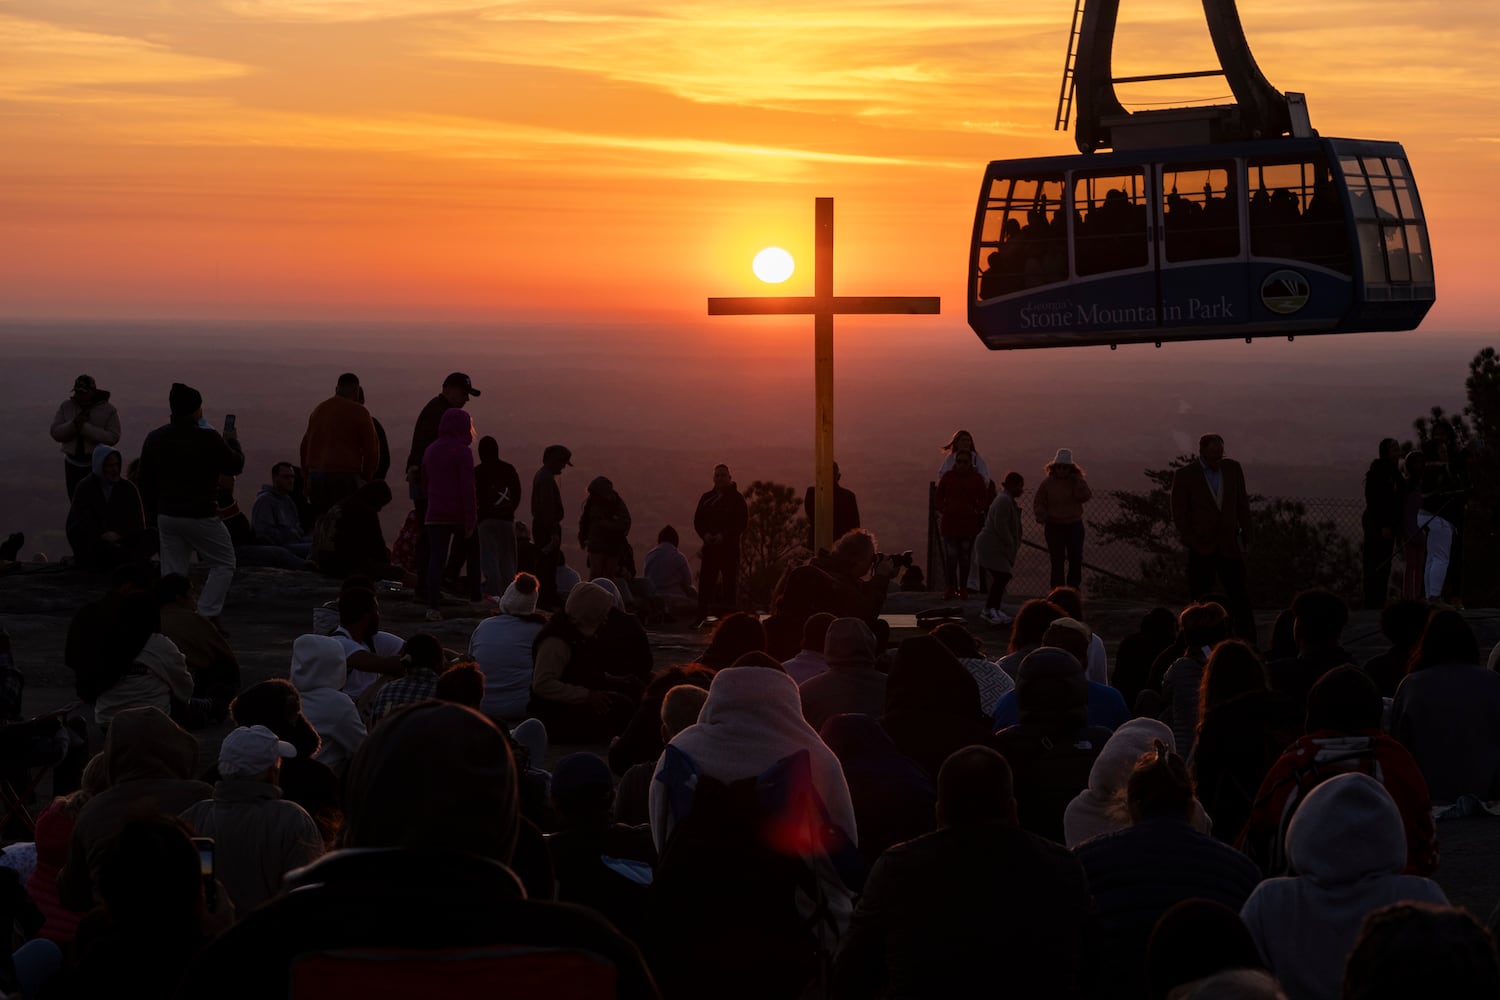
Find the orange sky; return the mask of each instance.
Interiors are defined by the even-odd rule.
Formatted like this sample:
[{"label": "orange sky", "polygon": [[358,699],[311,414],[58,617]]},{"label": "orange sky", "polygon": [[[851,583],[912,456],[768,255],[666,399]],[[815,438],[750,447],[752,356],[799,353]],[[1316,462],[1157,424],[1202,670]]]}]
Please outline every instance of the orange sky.
[{"label": "orange sky", "polygon": [[[942,294],[946,324],[961,324],[966,247],[982,167],[988,159],[1072,151],[1071,138],[1050,131],[1072,4],[1067,0],[769,2],[573,0],[0,0],[0,315],[41,317],[654,318],[700,322],[704,296],[762,291],[748,269],[754,250],[771,243],[807,250],[814,195],[838,198],[837,291],[847,294]],[[1491,291],[1500,218],[1500,2],[1483,0],[1240,0],[1251,47],[1273,85],[1307,92],[1315,126],[1325,134],[1402,140],[1412,160],[1430,219],[1440,292],[1428,328],[1494,331]],[[1196,0],[1130,0],[1122,5],[1116,74],[1209,68],[1213,57]],[[1123,95],[1136,101],[1220,96],[1222,81],[1191,81]],[[805,266],[786,290],[807,293]]]}]

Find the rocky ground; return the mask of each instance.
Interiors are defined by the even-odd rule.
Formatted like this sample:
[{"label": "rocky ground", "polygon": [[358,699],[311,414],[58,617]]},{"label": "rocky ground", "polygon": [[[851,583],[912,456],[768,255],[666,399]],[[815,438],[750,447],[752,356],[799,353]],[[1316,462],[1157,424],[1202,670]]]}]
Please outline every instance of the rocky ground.
[{"label": "rocky ground", "polygon": [[[102,593],[104,583],[60,567],[24,565],[0,577],[0,625],[10,633],[16,662],[26,676],[25,710],[29,714],[42,714],[74,702],[72,676],[62,661],[67,623],[78,607]],[[222,621],[240,661],[244,684],[287,674],[292,641],[311,629],[312,608],[336,597],[337,583],[312,574],[249,568],[238,573]],[[1500,820],[1486,817],[1442,822],[1439,831],[1443,862],[1437,876],[1452,900],[1485,917],[1500,901]],[[383,627],[402,636],[427,630],[451,648],[463,649],[484,611],[461,603],[447,608],[440,624],[424,621],[425,607],[407,593],[382,595]],[[1105,639],[1111,656],[1120,638],[1134,631],[1146,607],[1134,603],[1100,601],[1089,605],[1090,622]],[[653,628],[650,635],[658,666],[690,661],[706,646],[707,634],[684,626]],[[944,603],[934,594],[892,593],[886,607],[896,639],[916,633],[915,612]],[[1361,661],[1386,648],[1373,613],[1355,613],[1344,636],[1344,647]],[[981,601],[971,600],[963,606],[970,625],[993,652],[1002,652],[1009,633],[980,622]],[[1489,611],[1465,612],[1486,652],[1500,640],[1500,613]],[[213,760],[226,727],[200,733],[205,764]],[[1262,637],[1268,636],[1274,612],[1258,614]]]}]

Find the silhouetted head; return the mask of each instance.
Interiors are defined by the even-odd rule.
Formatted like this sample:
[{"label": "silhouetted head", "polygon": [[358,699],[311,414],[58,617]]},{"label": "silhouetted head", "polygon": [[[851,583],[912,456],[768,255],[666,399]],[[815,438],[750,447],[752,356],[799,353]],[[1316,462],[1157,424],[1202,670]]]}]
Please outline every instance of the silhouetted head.
[{"label": "silhouetted head", "polygon": [[679,535],[675,528],[670,525],[665,525],[658,534],[657,539],[658,544],[670,544],[675,547],[679,545],[680,541]]},{"label": "silhouetted head", "polygon": [[1343,991],[1343,1000],[1406,1000],[1413,997],[1500,997],[1500,965],[1493,940],[1466,910],[1415,902],[1388,905],[1367,916],[1347,963]]},{"label": "silhouetted head", "polygon": [[1379,446],[1379,457],[1387,461],[1394,463],[1398,462],[1400,458],[1400,443],[1396,439],[1390,438],[1381,439]]},{"label": "silhouetted head", "polygon": [[728,493],[733,487],[733,481],[730,469],[726,464],[719,464],[714,468],[713,475],[713,481],[715,489],[722,493]]},{"label": "silhouetted head", "polygon": [[1179,626],[1190,653],[1196,654],[1206,646],[1210,651],[1229,636],[1229,620],[1226,610],[1218,603],[1209,602],[1191,605],[1183,611],[1179,618]]},{"label": "silhouetted head", "polygon": [[1225,449],[1223,438],[1217,434],[1205,434],[1199,440],[1199,455],[1203,463],[1211,469],[1218,469],[1224,457]]},{"label": "silhouetted head", "polygon": [[962,451],[971,452],[975,450],[973,435],[967,430],[960,429],[954,433],[950,440],[941,450],[948,453],[956,453]]},{"label": "silhouetted head", "polygon": [[707,688],[693,684],[678,684],[667,691],[662,701],[660,715],[663,742],[668,742],[679,733],[697,722],[701,710],[708,697]]},{"label": "silhouetted head", "polygon": [[335,391],[335,395],[340,397],[357,401],[361,401],[362,395],[360,383],[356,373],[346,372],[338,376]]},{"label": "silhouetted head", "polygon": [[1141,756],[1127,782],[1127,805],[1133,822],[1160,816],[1188,819],[1194,811],[1194,791],[1192,779],[1182,758],[1158,739],[1154,749]]},{"label": "silhouetted head", "polygon": [[1429,618],[1417,646],[1413,651],[1409,666],[1409,672],[1415,672],[1440,664],[1477,664],[1481,662],[1477,641],[1471,628],[1458,612],[1447,609],[1434,611]]},{"label": "silhouetted head", "polygon": [[439,700],[451,702],[477,710],[482,707],[485,691],[485,676],[474,661],[460,661],[442,673],[438,678],[434,692],[434,697]]},{"label": "silhouetted head", "polygon": [[994,822],[1015,827],[1017,820],[1011,769],[1005,759],[993,749],[981,746],[970,746],[955,751],[942,763],[938,777],[937,825],[944,828]]},{"label": "silhouetted head", "polygon": [[186,825],[178,817],[148,816],[130,820],[107,845],[100,860],[97,877],[98,893],[115,926],[138,933],[149,933],[175,943],[190,940],[198,934],[204,907],[203,882],[199,858]]},{"label": "silhouetted head", "polygon": [[487,435],[480,438],[477,445],[477,453],[481,463],[497,463],[500,459],[498,442],[494,437]]},{"label": "silhouetted head", "polygon": [[945,622],[929,633],[960,659],[983,657],[983,644],[963,626],[955,622]]},{"label": "silhouetted head", "polygon": [[1221,903],[1205,899],[1188,899],[1174,905],[1161,916],[1151,933],[1146,954],[1147,978],[1152,996],[1164,998],[1177,987],[1229,970],[1264,968],[1258,948],[1238,913]]},{"label": "silhouetted head", "polygon": [[1198,720],[1200,728],[1209,711],[1243,694],[1267,689],[1267,680],[1263,664],[1259,656],[1249,644],[1239,640],[1226,640],[1215,646],[1207,661],[1200,686]]},{"label": "silhouetted head", "polygon": [[740,612],[736,612],[723,618],[717,623],[707,648],[699,659],[704,665],[716,670],[726,668],[746,652],[767,650],[767,641],[764,627],[756,615]]},{"label": "silhouetted head", "polygon": [[1294,635],[1299,650],[1337,645],[1348,618],[1348,608],[1342,599],[1326,590],[1314,589],[1298,593],[1291,606],[1294,616]]},{"label": "silhouetted head", "polygon": [[1313,685],[1308,695],[1305,731],[1309,733],[1321,730],[1336,730],[1346,732],[1357,732],[1380,729],[1384,707],[1381,695],[1374,681],[1363,671],[1353,666],[1341,666],[1326,673]]},{"label": "silhouetted head", "polygon": [[378,512],[391,503],[392,495],[389,484],[383,480],[374,480],[360,486],[356,491],[355,495],[359,501],[373,510]]},{"label": "silhouetted head", "polygon": [[1381,632],[1397,650],[1410,651],[1420,639],[1432,609],[1426,602],[1412,599],[1403,599],[1389,602],[1381,612],[1380,621]]},{"label": "silhouetted head", "polygon": [[1081,621],[1086,621],[1084,602],[1080,591],[1076,588],[1068,586],[1054,587],[1044,598],[1062,608],[1066,616]]},{"label": "silhouetted head", "polygon": [[804,624],[801,649],[822,652],[825,646],[825,642],[829,627],[835,621],[835,616],[825,611],[810,616]]},{"label": "silhouetted head", "polygon": [[460,372],[454,372],[449,374],[444,380],[441,393],[453,407],[461,408],[465,406],[470,397],[480,397],[480,391],[474,387],[468,375]]},{"label": "silhouetted head", "polygon": [[1025,602],[1018,611],[1013,622],[1009,645],[1009,652],[1016,652],[1033,648],[1041,643],[1048,627],[1053,622],[1066,616],[1065,612],[1057,605],[1043,599],[1033,599]]}]

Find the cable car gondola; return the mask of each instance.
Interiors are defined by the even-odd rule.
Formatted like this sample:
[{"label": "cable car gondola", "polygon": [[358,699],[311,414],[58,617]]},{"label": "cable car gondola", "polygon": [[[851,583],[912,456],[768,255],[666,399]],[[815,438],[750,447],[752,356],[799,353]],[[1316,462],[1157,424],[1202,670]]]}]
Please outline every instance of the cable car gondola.
[{"label": "cable car gondola", "polygon": [[[969,323],[988,348],[1006,349],[1416,329],[1435,299],[1434,275],[1426,224],[1410,164],[1399,142],[1322,138],[1311,128],[1302,94],[1280,94],[1263,78],[1249,51],[1233,0],[1202,0],[1221,70],[1127,78],[1112,77],[1111,59],[1118,0],[1075,1],[1075,50],[1070,46],[1057,125],[1065,129],[1074,89],[1078,93],[1077,154],[990,162],[981,188],[969,260]],[[1223,74],[1236,104],[1127,112],[1115,97],[1114,84]]]}]

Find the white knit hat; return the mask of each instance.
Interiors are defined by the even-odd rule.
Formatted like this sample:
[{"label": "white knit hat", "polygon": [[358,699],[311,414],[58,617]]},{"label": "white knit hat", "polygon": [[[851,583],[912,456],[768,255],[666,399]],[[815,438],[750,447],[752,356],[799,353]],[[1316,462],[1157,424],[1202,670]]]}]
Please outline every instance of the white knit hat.
[{"label": "white knit hat", "polygon": [[[507,588],[499,601],[499,609],[501,613],[514,616],[519,616],[535,613],[538,597],[538,592],[533,582],[530,593],[523,593],[517,586],[517,581],[513,580]],[[517,580],[521,578],[518,573]]]},{"label": "white knit hat", "polygon": [[1073,460],[1072,453],[1070,449],[1063,448],[1058,450],[1051,464],[1056,465],[1071,465],[1075,464]]}]

